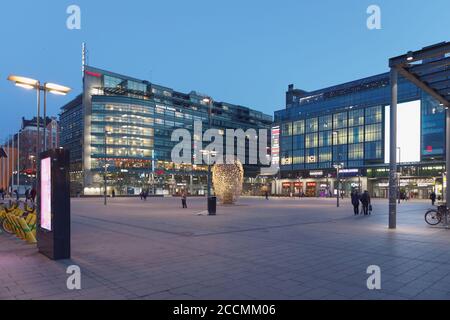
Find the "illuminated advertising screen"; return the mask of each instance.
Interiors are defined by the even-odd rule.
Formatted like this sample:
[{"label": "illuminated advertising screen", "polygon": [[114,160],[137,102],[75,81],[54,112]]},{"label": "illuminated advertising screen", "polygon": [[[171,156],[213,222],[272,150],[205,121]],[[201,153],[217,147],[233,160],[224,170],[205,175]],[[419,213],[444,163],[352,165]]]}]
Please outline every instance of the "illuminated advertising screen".
[{"label": "illuminated advertising screen", "polygon": [[[399,163],[416,163],[421,161],[421,100],[404,103],[399,103],[397,109],[397,159]],[[390,106],[386,106],[385,137],[385,163],[390,163]]]},{"label": "illuminated advertising screen", "polygon": [[279,126],[272,128],[272,165],[276,166],[278,167],[280,163],[280,135],[281,131]]},{"label": "illuminated advertising screen", "polygon": [[51,203],[51,158],[46,158],[41,161],[41,193],[40,197],[41,219],[41,228],[52,232]]}]

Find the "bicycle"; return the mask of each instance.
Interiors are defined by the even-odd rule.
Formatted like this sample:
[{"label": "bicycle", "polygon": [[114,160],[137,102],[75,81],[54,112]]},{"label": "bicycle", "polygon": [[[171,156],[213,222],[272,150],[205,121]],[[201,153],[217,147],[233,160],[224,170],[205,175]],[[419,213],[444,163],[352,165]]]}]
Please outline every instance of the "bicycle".
[{"label": "bicycle", "polygon": [[427,211],[425,215],[425,219],[426,223],[432,226],[434,226],[438,225],[443,222],[445,222],[445,217],[448,216],[449,212],[446,205],[441,205],[436,208],[438,209],[431,209]]}]

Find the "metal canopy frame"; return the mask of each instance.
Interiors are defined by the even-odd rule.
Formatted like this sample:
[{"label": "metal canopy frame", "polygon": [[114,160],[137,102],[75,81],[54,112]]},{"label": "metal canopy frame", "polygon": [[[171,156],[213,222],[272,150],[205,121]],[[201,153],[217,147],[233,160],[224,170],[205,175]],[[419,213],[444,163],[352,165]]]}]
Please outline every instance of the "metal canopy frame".
[{"label": "metal canopy frame", "polygon": [[[389,66],[391,70],[391,90],[392,94],[391,99],[390,117],[391,121],[390,125],[391,129],[390,146],[389,203],[389,229],[395,229],[397,225],[397,141],[397,114],[398,92],[398,74],[410,81],[425,92],[437,100],[446,110],[446,167],[448,172],[450,165],[450,63],[450,42],[442,42],[422,49],[417,51],[411,51],[406,54],[389,59]],[[450,179],[447,179],[446,192],[446,201],[450,201]]]}]

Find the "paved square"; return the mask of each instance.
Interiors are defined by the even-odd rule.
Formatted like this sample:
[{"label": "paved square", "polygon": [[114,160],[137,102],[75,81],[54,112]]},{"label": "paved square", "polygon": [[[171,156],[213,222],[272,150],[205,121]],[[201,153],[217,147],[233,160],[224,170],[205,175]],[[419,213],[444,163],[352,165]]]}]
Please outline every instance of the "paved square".
[{"label": "paved square", "polygon": [[[212,217],[201,215],[205,208],[205,199],[189,199],[189,209],[183,211],[179,198],[149,199],[146,203],[136,199],[111,199],[107,208],[97,199],[72,199],[72,261],[53,262],[37,253],[37,249],[5,234],[0,234],[0,299],[264,299],[450,299],[450,231],[440,228],[432,228],[426,225],[423,216],[430,203],[409,201],[399,207],[398,231],[387,230],[387,200],[374,201],[374,215],[370,217],[354,217],[348,200],[337,210],[334,199],[279,199],[243,198],[237,206],[218,207],[218,216]],[[69,291],[66,286],[67,277],[66,268],[74,264],[80,266],[82,273],[82,291]],[[382,290],[368,291],[366,270],[369,265],[380,265],[382,273]]]}]

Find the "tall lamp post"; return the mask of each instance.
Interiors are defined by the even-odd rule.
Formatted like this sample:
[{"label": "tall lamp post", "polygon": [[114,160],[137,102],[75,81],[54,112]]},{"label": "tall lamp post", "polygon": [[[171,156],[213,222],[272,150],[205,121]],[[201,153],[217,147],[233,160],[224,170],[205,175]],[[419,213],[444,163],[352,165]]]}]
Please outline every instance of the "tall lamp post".
[{"label": "tall lamp post", "polygon": [[209,215],[214,215],[211,211],[210,213],[209,202],[211,201],[212,195],[212,183],[211,164],[211,157],[217,155],[217,153],[216,151],[208,150],[202,150],[201,152],[202,154],[207,156],[208,162],[208,191],[207,189],[208,195],[208,211]]},{"label": "tall lamp post", "polygon": [[334,166],[336,170],[337,173],[336,177],[337,187],[337,206],[339,209],[340,205],[340,199],[341,195],[340,184],[340,171],[343,167],[344,166],[343,163],[340,163]]},{"label": "tall lamp post", "polygon": [[[40,111],[41,107],[40,100],[41,90],[44,94],[44,117],[46,116],[46,96],[47,92],[57,95],[66,95],[72,90],[68,87],[67,87],[52,83],[46,83],[45,82],[43,86],[40,81],[34,79],[13,75],[11,75],[6,79],[12,82],[17,86],[29,90],[36,90],[37,96],[37,115],[36,119],[37,132],[36,153],[36,157],[38,161],[36,168],[36,180],[39,176],[39,159],[41,151],[40,128]],[[44,151],[46,151],[46,119],[44,118],[44,123],[43,122],[44,130]]]},{"label": "tall lamp post", "polygon": [[107,149],[107,136],[112,133],[108,131],[107,131],[105,127],[104,142],[104,149],[105,154],[104,165],[104,205],[107,206],[107,176],[108,172]]},{"label": "tall lamp post", "polygon": [[[203,102],[208,104],[208,129],[211,129],[212,127],[212,115],[213,99],[209,97],[203,99]],[[208,202],[211,197],[212,193],[212,185],[210,157],[208,159],[208,185],[207,189],[208,197]]]},{"label": "tall lamp post", "polygon": [[[340,199],[341,195],[340,186],[340,171],[344,166],[345,165],[341,162],[340,162],[342,158],[342,154],[339,153],[339,161],[334,167],[336,170],[337,196],[337,206],[339,209],[340,205]],[[333,136],[336,143],[332,143],[338,145],[339,145],[339,132],[337,131],[333,131]]]},{"label": "tall lamp post", "polygon": [[397,177],[398,183],[398,204],[402,203],[401,202],[401,176],[402,172],[401,167],[401,147],[397,147],[397,149],[399,154],[399,158],[398,175],[398,179]]}]

